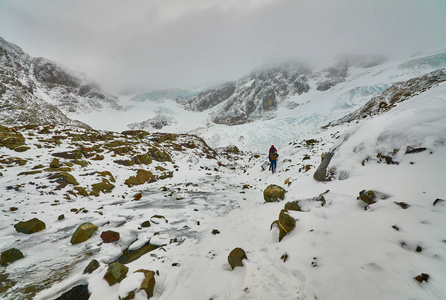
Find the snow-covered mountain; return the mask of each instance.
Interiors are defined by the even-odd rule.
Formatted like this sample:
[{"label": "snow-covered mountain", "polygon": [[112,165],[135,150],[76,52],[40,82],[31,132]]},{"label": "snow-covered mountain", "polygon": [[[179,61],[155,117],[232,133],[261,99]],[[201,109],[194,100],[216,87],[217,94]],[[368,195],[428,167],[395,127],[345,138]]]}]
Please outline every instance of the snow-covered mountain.
[{"label": "snow-covered mountain", "polygon": [[[0,299],[113,299],[331,299],[446,299],[446,264],[446,186],[446,52],[433,53],[399,61],[360,57],[344,59],[330,67],[312,71],[293,65],[285,67],[259,70],[242,79],[177,101],[178,90],[122,99],[118,102],[100,102],[101,107],[79,95],[78,77],[59,75],[52,79],[51,74],[61,74],[43,60],[28,65],[19,47],[7,43],[2,53],[2,86],[7,88],[0,101],[15,105],[13,94],[40,109],[53,109],[55,102],[65,111],[41,116],[74,116],[95,129],[63,125],[34,125],[36,119],[23,115],[22,126],[12,126],[1,118],[0,135],[0,244]],[[60,100],[62,83],[87,104],[85,112]],[[278,172],[268,172],[266,151],[272,143],[279,151]],[[214,124],[219,113],[224,120],[236,120],[237,125]],[[15,106],[5,106],[4,114],[15,114]],[[70,124],[68,118],[53,123]],[[35,63],[41,66],[41,71],[34,73]]]},{"label": "snow-covered mountain", "polygon": [[116,110],[123,109],[119,106],[117,98],[102,91],[97,84],[87,79],[84,75],[78,74],[52,61],[42,58],[32,58],[19,47],[0,38],[0,120],[1,124],[13,125],[34,124],[48,124],[85,125],[66,117],[66,113],[85,113],[100,110],[104,107],[110,107]]}]

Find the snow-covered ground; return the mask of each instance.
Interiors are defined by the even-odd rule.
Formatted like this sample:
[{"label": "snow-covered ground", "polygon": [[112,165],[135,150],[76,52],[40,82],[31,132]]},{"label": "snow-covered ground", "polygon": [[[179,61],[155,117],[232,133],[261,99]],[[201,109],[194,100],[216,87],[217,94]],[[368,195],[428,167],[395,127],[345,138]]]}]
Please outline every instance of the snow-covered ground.
[{"label": "snow-covered ground", "polygon": [[[50,277],[61,277],[36,294],[35,299],[53,299],[77,284],[88,284],[91,300],[118,299],[139,286],[141,279],[135,271],[142,269],[158,271],[153,299],[378,299],[446,299],[446,185],[446,83],[442,84],[410,99],[388,112],[377,117],[325,129],[319,127],[356,109],[391,84],[425,73],[430,68],[405,70],[395,64],[367,69],[368,74],[351,74],[346,82],[338,85],[329,93],[314,91],[291,100],[301,104],[293,110],[281,108],[276,119],[229,127],[216,125],[195,129],[206,123],[206,114],[184,111],[173,102],[144,104],[136,103],[125,112],[104,120],[104,115],[86,115],[80,120],[100,129],[122,131],[128,123],[148,119],[156,107],[166,106],[178,122],[164,131],[191,131],[201,136],[213,147],[235,144],[242,150],[266,152],[271,144],[277,145],[280,154],[277,174],[260,170],[265,156],[257,158],[248,153],[228,159],[220,158],[229,167],[221,167],[212,159],[199,158],[193,150],[174,156],[175,164],[154,163],[159,166],[178,169],[171,178],[129,189],[121,182],[135,171],[114,166],[111,158],[93,162],[89,168],[112,171],[117,181],[114,192],[96,197],[78,197],[71,201],[63,199],[64,190],[42,195],[29,185],[30,177],[17,177],[24,167],[17,166],[1,170],[1,187],[25,185],[21,192],[3,188],[0,193],[3,216],[0,220],[0,251],[15,247],[21,249],[26,257],[2,269],[18,284],[0,296],[6,299],[24,299],[23,294],[14,293],[26,285],[44,283]],[[128,278],[110,287],[103,278],[108,264],[116,259],[127,246],[136,248],[149,239],[151,243],[163,246],[128,264]],[[279,243],[279,229],[273,224],[286,202],[298,200],[303,211],[289,211],[297,226]],[[333,180],[325,182],[314,181],[313,174],[321,160],[321,154],[339,145],[330,165],[333,170]],[[33,149],[20,153],[2,149],[3,155],[33,159],[33,164],[51,162],[51,153],[62,149]],[[100,227],[87,242],[72,246],[69,241],[76,226],[84,222],[92,222]],[[31,236],[15,232],[12,225],[35,217],[43,220],[48,228]],[[265,203],[262,192],[271,183],[287,189],[285,200],[277,203]],[[231,270],[227,258],[234,247],[244,248],[247,256],[243,266]],[[365,209],[366,204],[357,198],[362,190],[372,190],[388,195]],[[98,235],[105,230],[120,231],[121,239],[116,243],[104,244]],[[100,267],[90,275],[81,273],[93,257],[100,262]],[[148,228],[140,228],[141,223],[161,214],[168,222],[157,220]],[[91,184],[82,175],[85,171],[74,167],[73,175],[84,185]],[[379,162],[379,154],[391,156],[396,165]],[[422,273],[429,274],[429,281],[420,283],[414,278]],[[327,204],[309,200],[323,193]],[[407,147],[427,149],[421,152],[405,154]],[[139,190],[143,191],[140,201],[132,201],[132,195]],[[134,299],[146,299],[145,291],[139,290]],[[316,139],[318,143],[307,145],[308,139]],[[56,221],[61,212],[66,220]],[[405,210],[395,202],[409,205]],[[87,210],[77,214],[72,208]]]}]

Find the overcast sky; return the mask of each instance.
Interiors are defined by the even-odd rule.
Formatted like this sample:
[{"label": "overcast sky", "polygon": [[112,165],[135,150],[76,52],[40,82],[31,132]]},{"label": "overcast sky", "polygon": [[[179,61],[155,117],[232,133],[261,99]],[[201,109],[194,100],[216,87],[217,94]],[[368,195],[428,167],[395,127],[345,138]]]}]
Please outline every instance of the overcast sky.
[{"label": "overcast sky", "polygon": [[176,87],[191,87],[212,82],[235,79],[264,64],[292,60],[300,60],[312,65],[323,63],[340,53],[384,54],[390,57],[406,56],[418,51],[428,51],[446,47],[446,0],[143,0],[0,0],[0,36],[17,45],[32,56],[41,56],[58,62],[72,69],[85,73],[109,91],[115,93],[126,88],[141,88],[148,90]]}]

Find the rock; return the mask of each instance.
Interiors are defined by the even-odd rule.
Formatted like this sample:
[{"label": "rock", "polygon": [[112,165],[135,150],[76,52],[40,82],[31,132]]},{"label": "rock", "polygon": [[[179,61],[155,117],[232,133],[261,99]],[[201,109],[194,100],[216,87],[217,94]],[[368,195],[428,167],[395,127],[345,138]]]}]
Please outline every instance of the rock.
[{"label": "rock", "polygon": [[[367,190],[362,190],[359,194],[358,200],[361,200],[370,205],[377,202],[377,200],[386,199],[390,197],[390,196],[384,193],[377,191],[371,190],[365,191]],[[402,205],[405,206],[405,203]],[[401,206],[401,205],[397,203],[397,204]],[[407,205],[406,209],[408,207]]]},{"label": "rock", "polygon": [[109,230],[109,231],[102,232],[100,237],[105,243],[114,242],[118,240],[119,240],[120,236],[121,235],[117,232]]},{"label": "rock", "polygon": [[59,184],[56,188],[56,190],[59,190],[65,187],[69,184],[75,185],[79,185],[79,184],[74,177],[70,174],[66,172],[59,172],[61,173],[56,173],[49,176],[49,180],[50,179],[54,180],[51,182],[55,182]]},{"label": "rock", "polygon": [[84,270],[83,273],[84,274],[88,273],[89,274],[93,273],[96,269],[98,269],[100,265],[98,261],[95,259],[94,259],[90,261],[90,262]]},{"label": "rock", "polygon": [[151,158],[159,162],[171,162],[172,160],[170,156],[166,151],[162,151],[155,147],[149,149],[149,154]]},{"label": "rock", "polygon": [[1,254],[0,260],[0,264],[1,266],[5,266],[18,260],[24,258],[24,257],[23,253],[19,250],[15,248],[14,248],[3,251]]},{"label": "rock", "polygon": [[327,178],[327,169],[330,162],[334,154],[334,152],[328,152],[323,159],[321,163],[318,167],[315,173],[314,172],[313,178],[317,181],[325,181]]},{"label": "rock", "polygon": [[85,197],[89,196],[88,195],[88,192],[86,191],[84,187],[74,187],[74,191],[75,190],[81,195]]},{"label": "rock", "polygon": [[267,161],[266,161],[261,165],[262,171],[263,171],[269,168],[270,163]]},{"label": "rock", "polygon": [[147,182],[153,182],[156,180],[154,175],[149,171],[143,170],[144,169],[139,169],[136,176],[132,176],[126,180],[125,181],[124,183],[128,186],[130,187],[143,184]]},{"label": "rock", "polygon": [[446,201],[442,199],[437,198],[433,203],[433,206],[439,205],[440,206],[444,206],[446,203]]},{"label": "rock", "polygon": [[282,209],[279,215],[278,223],[279,231],[279,242],[284,238],[286,234],[293,230],[295,226],[296,220],[290,216],[289,215],[287,210],[283,209]]},{"label": "rock", "polygon": [[164,219],[165,223],[168,223],[168,220],[163,216],[159,215],[156,215],[152,216],[150,220],[151,220],[151,222],[155,224],[159,224],[159,220]]},{"label": "rock", "polygon": [[104,193],[111,193],[112,191],[115,187],[115,185],[111,184],[107,179],[103,178],[101,183],[92,184],[92,190],[90,193],[90,194],[95,196],[98,197],[100,192]]},{"label": "rock", "polygon": [[410,207],[411,205],[408,204],[404,202],[393,202],[396,204],[400,206],[401,208],[406,209]]},{"label": "rock", "polygon": [[298,204],[298,201],[294,201],[290,202],[287,202],[284,207],[285,211],[286,210],[301,211],[301,209]]},{"label": "rock", "polygon": [[421,273],[421,275],[417,275],[419,276],[415,277],[415,281],[416,280],[420,283],[422,283],[424,281],[428,282],[428,281],[430,277],[429,275],[425,273]]},{"label": "rock", "polygon": [[128,248],[123,251],[123,253],[117,260],[119,263],[126,264],[131,262],[139,258],[145,254],[158,248],[159,246],[154,245],[150,244],[150,241],[138,249],[132,250]]},{"label": "rock", "polygon": [[43,230],[47,228],[44,222],[36,218],[31,219],[25,222],[20,222],[14,225],[15,230],[18,232],[29,234],[35,233]]},{"label": "rock", "polygon": [[142,228],[146,227],[150,227],[151,225],[150,221],[144,221],[141,225],[141,227],[144,227]]},{"label": "rock", "polygon": [[358,200],[359,199],[370,205],[376,203],[375,198],[376,200],[376,195],[375,191],[371,190],[367,191],[366,190],[362,190],[359,194]]},{"label": "rock", "polygon": [[65,219],[65,218],[64,214],[62,214],[58,216],[58,220],[60,221],[64,219]]},{"label": "rock", "polygon": [[63,294],[59,297],[54,300],[87,300],[91,297],[88,291],[88,285],[78,285],[67,292]]},{"label": "rock", "polygon": [[140,289],[144,290],[145,291],[147,295],[147,299],[151,298],[153,296],[154,288],[156,283],[155,278],[155,272],[150,270],[145,270],[141,269],[136,271],[136,272],[140,272],[144,273],[144,277],[145,276],[143,281],[141,284]]},{"label": "rock", "polygon": [[60,168],[61,165],[60,164],[59,160],[56,158],[54,158],[50,164],[50,168]]},{"label": "rock", "polygon": [[21,133],[17,132],[13,129],[6,127],[0,125],[0,147],[6,147],[10,149],[13,149],[17,147],[21,146],[25,144],[25,139]]},{"label": "rock", "polygon": [[228,261],[232,269],[233,269],[238,266],[244,267],[242,260],[247,258],[246,254],[244,250],[240,248],[234,248],[230,253],[228,257]]},{"label": "rock", "polygon": [[288,178],[284,181],[284,185],[288,185],[288,187],[291,183],[291,178]]},{"label": "rock", "polygon": [[428,149],[423,147],[417,148],[413,148],[409,146],[407,146],[405,154],[410,154],[422,152],[427,150]]},{"label": "rock", "polygon": [[216,229],[213,229],[212,232],[212,234],[216,235],[220,233],[220,231]]},{"label": "rock", "polygon": [[142,197],[142,193],[141,192],[136,194],[133,196],[133,197],[135,201],[137,201],[141,199]]},{"label": "rock", "polygon": [[126,266],[120,263],[110,263],[108,269],[105,274],[104,278],[108,283],[111,286],[117,283],[122,281],[126,276],[128,272],[129,268]]},{"label": "rock", "polygon": [[284,199],[286,191],[286,190],[279,186],[275,185],[269,185],[264,191],[264,200],[267,202],[279,202],[279,201]]},{"label": "rock", "polygon": [[94,233],[97,229],[99,227],[91,223],[83,223],[77,228],[72,237],[70,241],[71,244],[76,244],[81,243],[89,239]]}]

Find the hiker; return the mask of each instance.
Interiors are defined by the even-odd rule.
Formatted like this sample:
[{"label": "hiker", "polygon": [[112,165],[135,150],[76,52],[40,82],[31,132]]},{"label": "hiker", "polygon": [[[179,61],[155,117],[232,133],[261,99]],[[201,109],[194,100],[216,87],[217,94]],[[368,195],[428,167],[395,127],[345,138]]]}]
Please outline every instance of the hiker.
[{"label": "hiker", "polygon": [[277,163],[277,159],[279,156],[278,152],[277,154],[277,149],[272,145],[269,151],[269,153],[268,157],[270,162],[270,169],[274,175],[276,169]]}]

